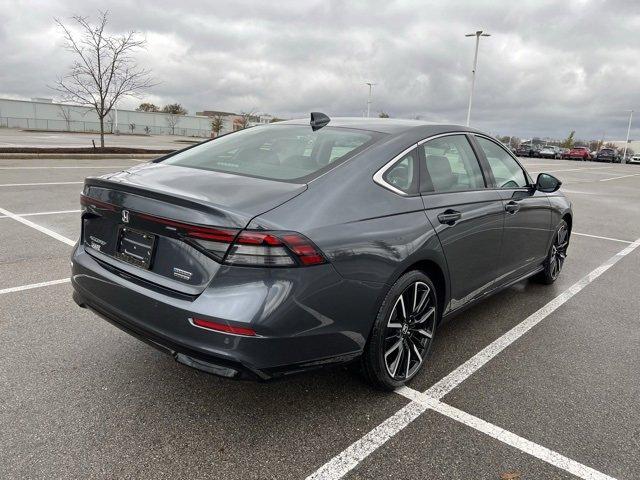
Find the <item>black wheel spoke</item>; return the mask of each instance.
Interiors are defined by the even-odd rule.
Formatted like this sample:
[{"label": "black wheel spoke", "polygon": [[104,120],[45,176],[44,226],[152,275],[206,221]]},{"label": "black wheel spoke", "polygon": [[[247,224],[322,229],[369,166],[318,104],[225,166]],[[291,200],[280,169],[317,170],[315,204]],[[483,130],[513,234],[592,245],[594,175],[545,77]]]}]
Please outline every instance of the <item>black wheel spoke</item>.
[{"label": "black wheel spoke", "polygon": [[415,374],[422,364],[426,353],[432,340],[435,327],[436,316],[434,292],[425,282],[414,282],[403,291],[397,298],[388,319],[383,353],[385,365],[390,376],[397,380],[406,380]]},{"label": "black wheel spoke", "polygon": [[549,275],[554,279],[558,276],[562,268],[565,259],[569,241],[568,236],[568,228],[564,224],[557,230],[555,240],[551,248],[549,263]]},{"label": "black wheel spoke", "polygon": [[431,316],[435,315],[435,308],[431,307],[428,311],[423,314],[419,319],[415,321],[414,325],[419,325],[423,323],[431,317]]}]

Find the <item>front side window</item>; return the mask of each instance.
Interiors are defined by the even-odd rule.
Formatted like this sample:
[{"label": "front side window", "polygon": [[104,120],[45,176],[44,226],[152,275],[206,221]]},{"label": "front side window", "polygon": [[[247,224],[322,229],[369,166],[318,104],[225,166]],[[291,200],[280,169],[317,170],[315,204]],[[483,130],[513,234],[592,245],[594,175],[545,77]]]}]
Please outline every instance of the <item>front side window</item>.
[{"label": "front side window", "polygon": [[498,188],[518,188],[527,186],[528,182],[525,173],[517,162],[502,148],[495,143],[482,137],[475,137],[486,156]]},{"label": "front side window", "polygon": [[296,125],[268,125],[249,128],[232,134],[226,135],[176,154],[161,162],[172,165],[287,181],[307,181],[359,152],[379,139],[383,134],[368,131],[326,127],[313,131],[310,126]]},{"label": "front side window", "polygon": [[420,147],[424,149],[426,177],[423,186],[423,191],[440,192],[482,189],[485,185],[481,170],[477,159],[465,135],[452,135],[434,139],[425,143]]},{"label": "front side window", "polygon": [[403,157],[384,173],[383,178],[386,183],[399,190],[406,193],[417,193],[417,179],[418,177],[415,166],[416,165],[415,158],[417,151],[415,149]]}]

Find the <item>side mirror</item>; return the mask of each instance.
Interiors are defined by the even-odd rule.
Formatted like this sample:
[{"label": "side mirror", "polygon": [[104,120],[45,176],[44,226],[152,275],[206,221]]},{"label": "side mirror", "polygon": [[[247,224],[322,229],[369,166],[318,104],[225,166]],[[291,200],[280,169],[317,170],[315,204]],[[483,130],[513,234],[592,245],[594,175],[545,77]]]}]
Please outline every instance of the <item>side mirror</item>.
[{"label": "side mirror", "polygon": [[553,176],[549,174],[545,173],[540,173],[537,178],[536,184],[535,186],[536,190],[547,193],[552,193],[558,190],[562,184],[560,180]]}]

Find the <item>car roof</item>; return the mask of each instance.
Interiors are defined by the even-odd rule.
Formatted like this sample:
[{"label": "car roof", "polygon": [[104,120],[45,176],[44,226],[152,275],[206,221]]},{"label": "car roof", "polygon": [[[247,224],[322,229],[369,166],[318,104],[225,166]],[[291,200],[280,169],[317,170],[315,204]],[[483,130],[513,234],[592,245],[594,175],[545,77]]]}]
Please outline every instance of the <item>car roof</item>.
[{"label": "car roof", "polygon": [[[417,120],[382,118],[339,117],[331,117],[328,126],[333,127],[350,128],[374,131],[390,134],[397,134],[415,130],[422,131],[429,134],[435,134],[452,130],[482,133],[479,131],[459,125],[445,124],[436,123]],[[271,125],[309,125],[310,121],[308,117],[303,119],[296,119],[279,122]]]}]

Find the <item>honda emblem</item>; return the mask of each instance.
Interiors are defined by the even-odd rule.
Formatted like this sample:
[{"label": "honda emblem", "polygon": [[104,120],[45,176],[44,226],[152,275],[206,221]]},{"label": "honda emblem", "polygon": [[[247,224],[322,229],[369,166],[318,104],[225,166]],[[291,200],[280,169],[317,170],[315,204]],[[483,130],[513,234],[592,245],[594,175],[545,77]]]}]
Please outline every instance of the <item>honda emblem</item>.
[{"label": "honda emblem", "polygon": [[129,211],[127,210],[122,210],[121,214],[122,216],[122,222],[125,223],[129,223]]}]

